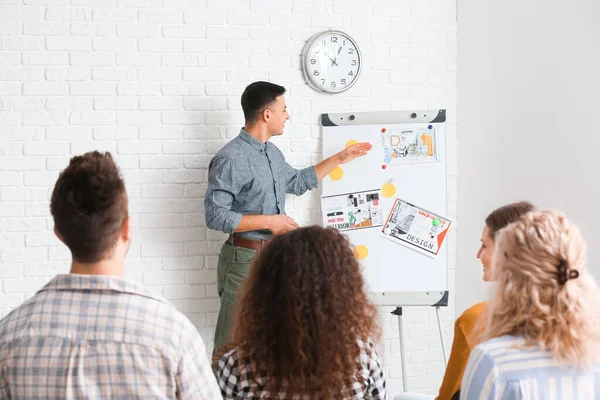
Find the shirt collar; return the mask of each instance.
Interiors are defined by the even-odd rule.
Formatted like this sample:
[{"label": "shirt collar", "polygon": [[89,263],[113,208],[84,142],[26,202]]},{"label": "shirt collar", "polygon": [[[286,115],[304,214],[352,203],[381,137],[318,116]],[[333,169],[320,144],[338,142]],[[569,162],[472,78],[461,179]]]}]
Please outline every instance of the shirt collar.
[{"label": "shirt collar", "polygon": [[242,139],[250,145],[261,153],[267,150],[268,145],[268,141],[267,143],[263,143],[249,134],[244,128],[242,128],[239,135]]},{"label": "shirt collar", "polygon": [[73,291],[77,290],[82,291],[107,291],[131,294],[149,298],[159,301],[172,306],[168,301],[156,295],[141,285],[131,280],[121,277],[116,276],[96,275],[66,274],[62,274],[55,277],[38,292],[51,291]]}]

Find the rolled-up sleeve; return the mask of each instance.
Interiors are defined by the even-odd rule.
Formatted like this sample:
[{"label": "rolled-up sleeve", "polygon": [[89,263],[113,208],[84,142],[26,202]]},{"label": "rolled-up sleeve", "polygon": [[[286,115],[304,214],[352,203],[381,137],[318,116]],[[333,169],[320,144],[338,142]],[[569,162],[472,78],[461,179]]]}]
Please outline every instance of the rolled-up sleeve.
[{"label": "rolled-up sleeve", "polygon": [[285,169],[287,177],[286,184],[286,193],[294,194],[299,196],[303,194],[308,190],[311,190],[317,187],[318,181],[314,166],[309,167],[299,170],[286,163],[285,165]]},{"label": "rolled-up sleeve", "polygon": [[228,233],[233,233],[238,226],[242,218],[242,214],[231,210],[234,199],[239,192],[242,186],[241,180],[235,166],[235,161],[224,157],[219,157],[212,160],[209,169],[208,184],[207,191],[205,195],[205,215],[208,228]]}]

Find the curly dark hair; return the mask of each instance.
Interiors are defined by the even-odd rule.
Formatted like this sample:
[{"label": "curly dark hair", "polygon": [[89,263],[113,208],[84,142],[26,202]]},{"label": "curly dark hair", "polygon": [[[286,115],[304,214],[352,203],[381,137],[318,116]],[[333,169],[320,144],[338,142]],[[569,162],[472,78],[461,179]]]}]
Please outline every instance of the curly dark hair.
[{"label": "curly dark hair", "polygon": [[53,190],[50,207],[57,232],[70,250],[75,261],[87,263],[97,262],[108,256],[107,252],[111,250],[117,242],[120,229],[128,215],[128,202],[124,182],[110,153],[100,153],[96,151],[71,158],[69,166],[61,172]]},{"label": "curly dark hair", "polygon": [[352,383],[368,384],[360,374],[358,339],[367,342],[380,339],[380,329],[376,321],[378,311],[367,295],[359,264],[346,238],[334,229],[314,226],[297,229],[276,237],[258,254],[251,267],[249,276],[243,287],[234,325],[233,342],[222,351],[235,347],[241,361],[253,364],[266,371],[269,381],[265,390],[276,394],[282,387],[291,398],[295,394],[308,395],[312,398],[333,399],[349,393]]}]

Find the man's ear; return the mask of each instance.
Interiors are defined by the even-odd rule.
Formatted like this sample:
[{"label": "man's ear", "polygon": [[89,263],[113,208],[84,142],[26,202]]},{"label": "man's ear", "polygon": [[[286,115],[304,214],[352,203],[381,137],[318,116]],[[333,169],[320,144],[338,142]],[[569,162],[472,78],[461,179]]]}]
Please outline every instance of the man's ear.
[{"label": "man's ear", "polygon": [[57,229],[56,225],[55,224],[53,231],[56,236],[62,243],[66,245],[64,239]]},{"label": "man's ear", "polygon": [[268,122],[271,117],[271,109],[270,111],[267,107],[262,113],[262,118],[264,122]]},{"label": "man's ear", "polygon": [[121,226],[120,234],[122,239],[126,242],[130,242],[132,239],[131,227],[130,222],[130,218],[128,215]]}]

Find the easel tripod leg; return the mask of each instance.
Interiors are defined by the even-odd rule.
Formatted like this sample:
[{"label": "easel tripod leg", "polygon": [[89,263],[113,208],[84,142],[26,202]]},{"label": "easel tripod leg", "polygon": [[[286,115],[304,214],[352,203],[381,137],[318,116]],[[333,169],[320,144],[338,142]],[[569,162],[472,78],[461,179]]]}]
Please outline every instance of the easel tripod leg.
[{"label": "easel tripod leg", "polygon": [[435,306],[437,318],[438,326],[440,337],[442,349],[443,358],[445,367],[447,367],[447,358],[442,328],[440,314],[440,306]]},{"label": "easel tripod leg", "polygon": [[394,313],[398,318],[399,333],[400,347],[401,361],[402,373],[402,377],[403,391],[406,392],[407,390],[407,379],[406,372],[407,374],[405,355],[404,337],[403,330],[402,307],[397,307]]}]

